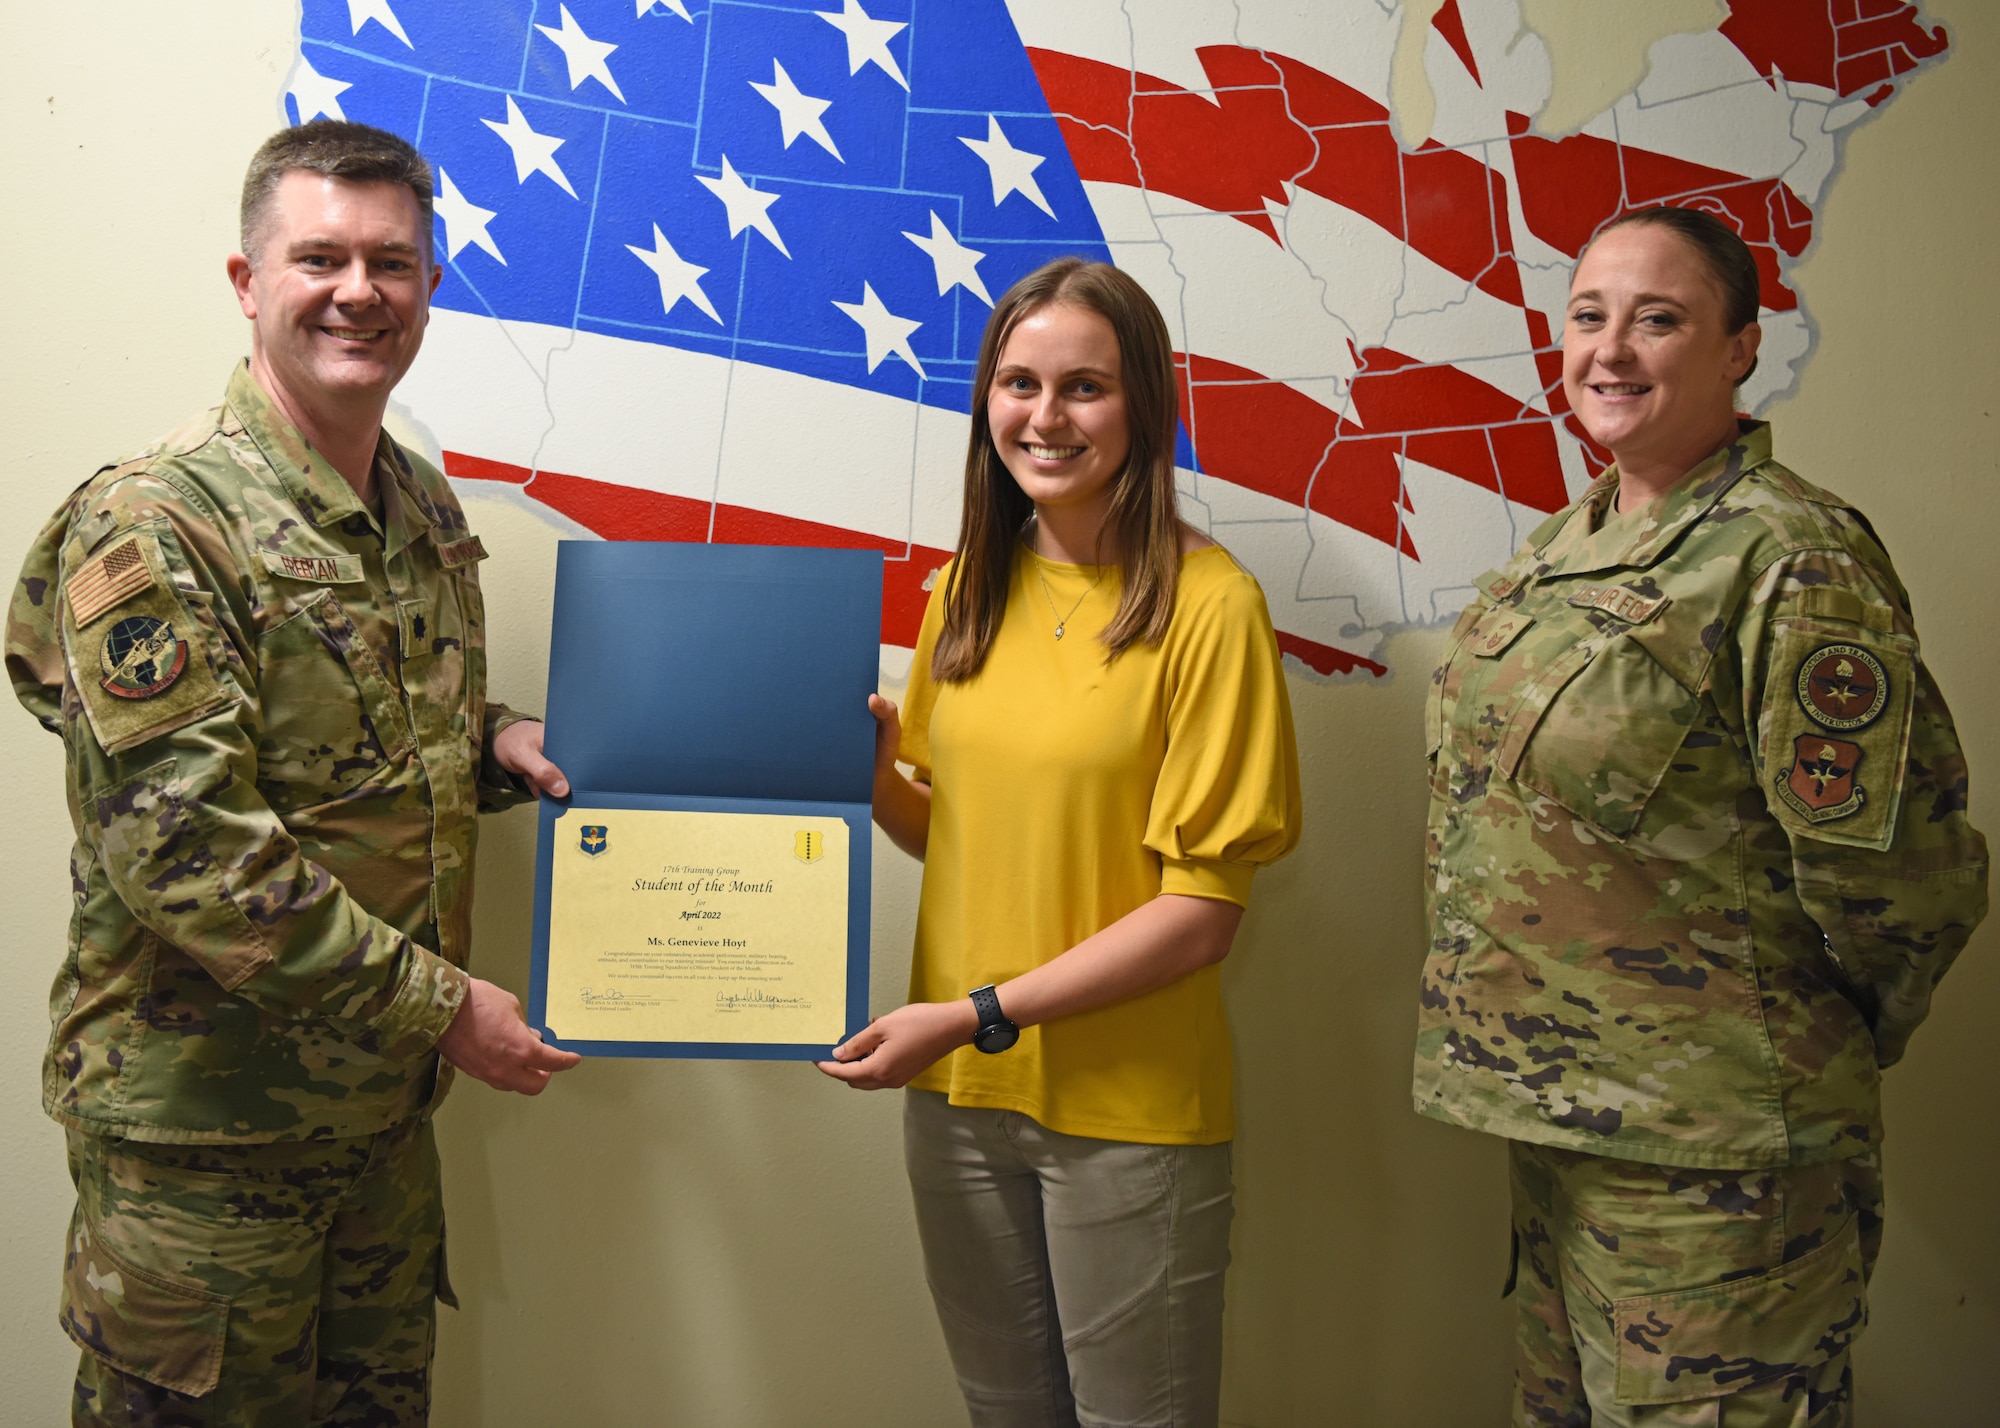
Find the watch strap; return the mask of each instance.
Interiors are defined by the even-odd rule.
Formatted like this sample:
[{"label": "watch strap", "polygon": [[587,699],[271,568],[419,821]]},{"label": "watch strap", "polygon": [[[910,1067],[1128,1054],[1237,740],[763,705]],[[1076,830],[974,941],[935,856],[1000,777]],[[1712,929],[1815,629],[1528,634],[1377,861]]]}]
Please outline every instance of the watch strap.
[{"label": "watch strap", "polygon": [[980,1029],[1007,1022],[993,985],[989,984],[970,991],[969,995],[974,1005]]}]

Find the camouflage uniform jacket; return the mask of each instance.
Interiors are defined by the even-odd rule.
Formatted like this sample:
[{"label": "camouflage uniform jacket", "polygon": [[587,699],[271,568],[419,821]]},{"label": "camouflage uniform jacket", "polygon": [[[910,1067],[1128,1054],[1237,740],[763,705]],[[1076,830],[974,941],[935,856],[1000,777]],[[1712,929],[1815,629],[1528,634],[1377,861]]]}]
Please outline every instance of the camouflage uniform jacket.
[{"label": "camouflage uniform jacket", "polygon": [[1879,1068],[1895,1061],[1927,1011],[1932,989],[1986,911],[1985,840],[1967,821],[1967,768],[1945,702],[1920,659],[1906,594],[1865,518],[1771,460],[1770,428],[1746,423],[1739,438],[1642,511],[1613,518],[1616,468],[1540,529],[1504,569],[1487,575],[1451,635],[1427,701],[1431,778],[1426,896],[1432,944],[1423,970],[1414,1098],[1424,1114],[1508,1137],[1667,1165],[1750,1168],[1813,1163],[1863,1154],[1880,1141]]},{"label": "camouflage uniform jacket", "polygon": [[526,797],[481,751],[518,714],[484,702],[484,620],[476,568],[484,552],[442,476],[383,436],[376,459],[380,521],[274,407],[245,366],[237,369],[223,404],[125,463],[99,471],[62,505],[30,550],[9,613],[5,659],[19,698],[65,745],[74,903],[67,958],[54,986],[43,1104],[52,1117],[82,1131],[159,1141],[270,1141],[373,1133],[421,1111],[445,1090],[433,1046],[465,996],[476,811]]}]

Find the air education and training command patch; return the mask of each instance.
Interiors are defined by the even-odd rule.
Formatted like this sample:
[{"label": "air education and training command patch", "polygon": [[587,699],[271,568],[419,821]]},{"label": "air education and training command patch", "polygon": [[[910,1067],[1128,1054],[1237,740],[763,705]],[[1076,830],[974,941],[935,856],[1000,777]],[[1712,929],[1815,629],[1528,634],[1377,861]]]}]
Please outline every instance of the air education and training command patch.
[{"label": "air education and training command patch", "polygon": [[1842,731],[1858,730],[1873,722],[1886,708],[1890,695],[1890,682],[1882,662],[1871,652],[1851,644],[1829,644],[1816,649],[1800,663],[1797,678],[1798,699],[1808,716],[1825,727]]},{"label": "air education and training command patch", "polygon": [[189,650],[186,642],[177,638],[171,623],[149,616],[134,616],[117,621],[105,635],[100,651],[101,687],[117,698],[132,700],[150,699],[172,686],[186,668]]},{"label": "air education and training command patch", "polygon": [[1858,744],[1811,734],[1796,736],[1794,760],[1790,768],[1776,779],[1776,790],[1786,803],[1810,822],[1817,823],[1850,816],[1862,809],[1867,797],[1856,778],[1864,752]]}]

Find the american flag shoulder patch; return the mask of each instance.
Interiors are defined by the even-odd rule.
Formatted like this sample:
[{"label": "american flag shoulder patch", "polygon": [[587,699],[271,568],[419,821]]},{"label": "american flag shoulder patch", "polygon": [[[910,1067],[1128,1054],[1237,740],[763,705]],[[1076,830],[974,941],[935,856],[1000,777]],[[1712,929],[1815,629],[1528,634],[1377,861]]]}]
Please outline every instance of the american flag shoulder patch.
[{"label": "american flag shoulder patch", "polygon": [[141,537],[134,533],[90,558],[66,583],[67,595],[78,628],[88,625],[114,607],[153,586],[157,580],[141,546]]}]

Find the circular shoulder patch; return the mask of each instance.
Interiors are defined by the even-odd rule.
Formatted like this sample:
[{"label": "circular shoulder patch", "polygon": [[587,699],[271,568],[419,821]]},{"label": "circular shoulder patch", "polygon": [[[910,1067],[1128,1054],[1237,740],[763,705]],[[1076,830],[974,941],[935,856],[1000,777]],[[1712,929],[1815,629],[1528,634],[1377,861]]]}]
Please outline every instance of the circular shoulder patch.
[{"label": "circular shoulder patch", "polygon": [[134,616],[118,621],[107,633],[99,656],[103,674],[101,686],[114,696],[133,700],[153,697],[173,685],[186,667],[188,648],[186,642],[177,639],[171,625],[154,617]]},{"label": "circular shoulder patch", "polygon": [[1801,662],[1797,678],[1797,694],[1806,713],[1822,726],[1843,731],[1859,729],[1874,721],[1886,707],[1890,684],[1882,663],[1869,651],[1849,644],[1831,644],[1816,649]]}]

